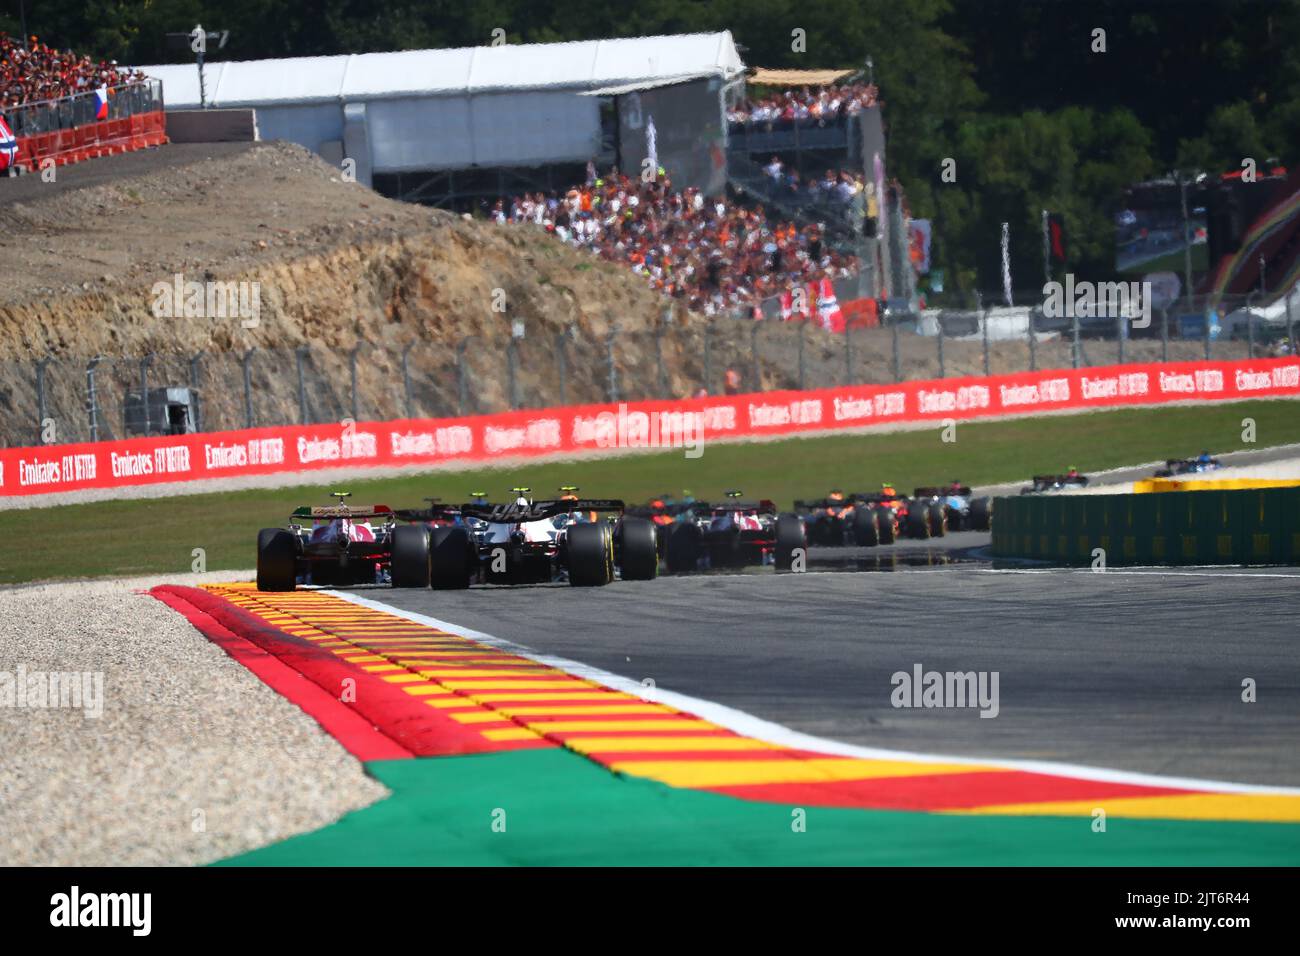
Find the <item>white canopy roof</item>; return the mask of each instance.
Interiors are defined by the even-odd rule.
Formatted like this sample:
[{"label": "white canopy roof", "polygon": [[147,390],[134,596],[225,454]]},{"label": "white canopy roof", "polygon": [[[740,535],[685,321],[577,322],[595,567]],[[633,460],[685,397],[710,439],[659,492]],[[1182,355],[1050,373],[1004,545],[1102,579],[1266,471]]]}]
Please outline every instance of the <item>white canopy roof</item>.
[{"label": "white canopy roof", "polygon": [[[507,44],[498,46],[211,63],[204,68],[204,81],[208,105],[218,107],[359,101],[398,97],[451,96],[495,92],[551,90],[585,91],[627,84],[639,85],[688,76],[717,76],[728,79],[745,70],[729,31],[712,34],[691,34],[546,44]],[[170,107],[197,107],[200,103],[197,67],[191,63],[139,67],[145,74],[162,80],[165,103]]]}]

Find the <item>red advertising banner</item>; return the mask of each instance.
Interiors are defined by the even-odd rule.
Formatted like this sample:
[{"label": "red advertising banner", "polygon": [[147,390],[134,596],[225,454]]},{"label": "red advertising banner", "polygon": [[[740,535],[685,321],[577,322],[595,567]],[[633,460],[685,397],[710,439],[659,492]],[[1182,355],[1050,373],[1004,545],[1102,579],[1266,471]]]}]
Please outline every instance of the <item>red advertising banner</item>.
[{"label": "red advertising banner", "polygon": [[983,378],[964,378],[688,399],[561,407],[454,419],[423,419],[272,427],[78,444],[0,449],[0,498],[282,472],[305,473],[330,468],[387,467],[582,453],[622,453],[643,448],[679,448],[694,458],[712,441],[824,432],[869,426],[925,421],[962,420],[1055,411],[1176,402],[1300,396],[1300,358],[1116,366],[1041,371]]}]

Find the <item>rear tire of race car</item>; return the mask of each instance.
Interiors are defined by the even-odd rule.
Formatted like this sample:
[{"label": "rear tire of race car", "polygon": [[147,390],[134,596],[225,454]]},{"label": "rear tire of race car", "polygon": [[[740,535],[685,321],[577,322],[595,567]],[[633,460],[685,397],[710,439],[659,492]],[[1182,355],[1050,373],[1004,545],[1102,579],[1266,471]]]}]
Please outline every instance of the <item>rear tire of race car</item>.
[{"label": "rear tire of race car", "polygon": [[296,583],[296,570],[297,548],[294,537],[289,531],[278,528],[267,528],[259,531],[257,543],[257,569],[256,582],[258,591],[294,591]]},{"label": "rear tire of race car", "polygon": [[610,525],[605,522],[570,525],[567,532],[568,583],[573,586],[603,586],[613,581],[613,534]]},{"label": "rear tire of race car", "polygon": [[944,505],[939,502],[932,502],[926,510],[931,537],[944,537],[947,531],[947,517]]},{"label": "rear tire of race car", "polygon": [[860,505],[853,508],[852,531],[855,544],[860,547],[872,547],[881,543],[881,534],[876,511],[868,507]]},{"label": "rear tire of race car", "polygon": [[909,507],[906,519],[906,536],[924,540],[931,538],[931,527],[928,515],[928,506],[913,506]]},{"label": "rear tire of race car", "polygon": [[648,519],[636,517],[624,517],[621,526],[621,570],[623,580],[652,580],[657,576],[659,564],[656,526]]},{"label": "rear tire of race car", "polygon": [[439,526],[429,529],[429,585],[435,589],[444,590],[469,588],[473,557],[468,531],[464,528],[457,526]]},{"label": "rear tire of race car", "polygon": [[990,527],[991,511],[991,502],[989,497],[972,498],[966,521],[967,529],[981,531],[988,531]]},{"label": "rear tire of race car", "polygon": [[873,510],[877,520],[879,541],[881,545],[893,544],[896,539],[896,514],[891,508],[880,507]]},{"label": "rear tire of race car", "polygon": [[430,581],[430,548],[429,529],[422,525],[398,525],[393,532],[390,572],[391,583],[394,588],[428,588]]},{"label": "rear tire of race car", "polygon": [[774,560],[776,572],[786,572],[793,571],[797,559],[806,568],[808,540],[804,523],[796,514],[782,514],[777,517],[775,525],[775,537]]}]

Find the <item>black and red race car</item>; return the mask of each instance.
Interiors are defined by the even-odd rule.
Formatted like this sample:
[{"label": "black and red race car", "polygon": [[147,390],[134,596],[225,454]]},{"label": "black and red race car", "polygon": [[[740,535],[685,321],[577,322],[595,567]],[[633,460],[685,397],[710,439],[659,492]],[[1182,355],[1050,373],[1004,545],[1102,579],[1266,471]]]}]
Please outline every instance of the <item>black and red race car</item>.
[{"label": "black and red race car", "polygon": [[660,530],[665,536],[664,554],[667,570],[673,574],[718,568],[773,565],[777,571],[791,571],[801,568],[806,557],[808,542],[804,521],[796,514],[780,514],[771,500],[742,501],[740,491],[727,491],[725,503],[691,502],[672,524],[664,525]]},{"label": "black and red race car", "polygon": [[395,587],[427,587],[429,582],[429,538],[427,530],[418,524],[399,524],[397,514],[387,505],[347,506],[348,492],[334,492],[337,503],[330,506],[303,506],[294,511],[286,528],[262,528],[257,539],[257,588],[262,591],[292,591],[299,583],[328,586],[364,584],[390,584]]}]

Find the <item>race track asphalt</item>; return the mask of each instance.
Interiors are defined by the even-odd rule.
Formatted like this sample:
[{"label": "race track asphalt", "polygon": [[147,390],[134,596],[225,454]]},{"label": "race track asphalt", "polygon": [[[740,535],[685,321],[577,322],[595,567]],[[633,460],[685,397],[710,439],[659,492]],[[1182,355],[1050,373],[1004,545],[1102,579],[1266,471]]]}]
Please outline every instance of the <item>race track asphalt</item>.
[{"label": "race track asphalt", "polygon": [[[814,550],[808,573],[777,575],[770,570],[678,576],[585,590],[562,585],[476,588],[460,592],[365,590],[365,596],[636,679],[739,709],[800,731],[852,744],[957,756],[1063,761],[1098,767],[1243,783],[1300,786],[1300,658],[1295,617],[1300,569],[1072,570],[995,570],[983,555],[989,536],[966,532],[932,546],[913,542],[862,551]],[[894,708],[892,676],[920,665],[925,671],[997,671],[999,714],[982,719],[977,709]],[[1245,679],[1255,681],[1257,702],[1242,701]],[[863,570],[881,562],[892,571]]]}]

